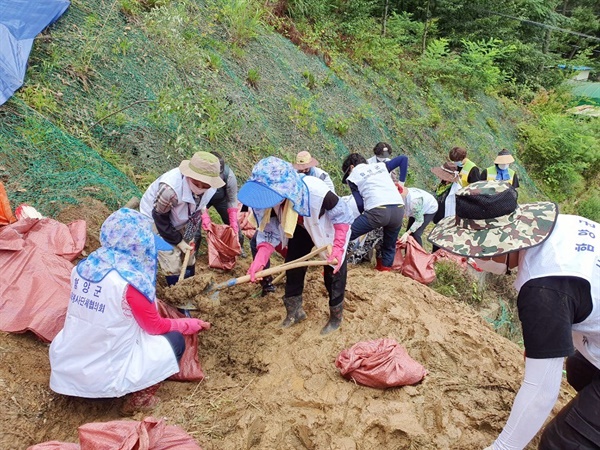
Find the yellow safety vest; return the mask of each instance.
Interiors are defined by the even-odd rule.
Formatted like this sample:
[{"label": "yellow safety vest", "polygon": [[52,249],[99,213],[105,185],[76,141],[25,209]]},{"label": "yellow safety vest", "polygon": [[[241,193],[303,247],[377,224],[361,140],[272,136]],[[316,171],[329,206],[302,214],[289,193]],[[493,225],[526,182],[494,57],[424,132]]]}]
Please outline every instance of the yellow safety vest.
[{"label": "yellow safety vest", "polygon": [[469,183],[467,180],[470,172],[472,168],[476,166],[471,160],[465,158],[465,162],[459,174],[460,176],[461,186],[464,187],[468,185]]},{"label": "yellow safety vest", "polygon": [[[495,181],[496,179],[497,173],[497,169],[495,165],[494,166],[487,168],[487,180],[490,181]],[[515,173],[515,171],[509,168],[508,170],[509,172],[510,179],[505,181],[509,182],[512,186]]]}]

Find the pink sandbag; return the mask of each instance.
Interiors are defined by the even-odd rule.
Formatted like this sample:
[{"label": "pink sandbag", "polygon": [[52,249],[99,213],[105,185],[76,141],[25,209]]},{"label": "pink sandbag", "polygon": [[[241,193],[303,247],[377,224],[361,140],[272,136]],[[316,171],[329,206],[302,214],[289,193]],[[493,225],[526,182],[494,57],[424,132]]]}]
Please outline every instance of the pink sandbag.
[{"label": "pink sandbag", "polygon": [[241,253],[241,248],[237,234],[229,225],[211,223],[211,226],[207,233],[208,251],[208,257],[209,267],[226,270],[230,270],[236,265],[236,259]]},{"label": "pink sandbag", "polygon": [[399,239],[396,244],[396,252],[394,260],[391,267],[394,270],[400,271],[403,275],[411,278],[423,284],[428,284],[435,280],[434,257],[422,248],[415,239],[409,236],[406,244],[401,243]]},{"label": "pink sandbag", "polygon": [[81,220],[66,225],[50,218],[42,219],[23,219],[0,228],[0,331],[17,333],[31,331],[44,341],[50,342],[63,327],[70,294],[70,276],[73,266],[71,262],[80,254],[84,247],[86,238],[86,222]]},{"label": "pink sandbag", "polygon": [[[185,345],[185,349],[179,364],[180,370],[179,372],[169,377],[169,380],[180,381],[199,381],[203,380],[205,376],[199,361],[198,350],[198,333],[191,335],[184,335]],[[186,317],[175,308],[157,299],[159,313],[162,317],[175,319]]]},{"label": "pink sandbag", "polygon": [[253,237],[256,232],[256,227],[249,222],[250,215],[253,214],[249,211],[243,212],[241,210],[242,205],[243,204],[239,203],[238,208],[238,216],[239,228],[245,236],[249,239]]},{"label": "pink sandbag", "polygon": [[376,388],[385,388],[415,384],[422,380],[427,373],[426,369],[408,355],[407,351],[394,340],[387,338],[383,338],[375,340],[357,343],[350,348],[342,351],[338,356],[335,363],[342,376],[347,379],[352,379],[359,384]]},{"label": "pink sandbag", "polygon": [[166,425],[164,419],[156,419],[151,416],[141,421],[114,421],[102,423],[89,423],[78,427],[79,445],[54,441],[31,446],[26,450],[167,450],[201,450],[201,448],[187,432],[178,426]]}]

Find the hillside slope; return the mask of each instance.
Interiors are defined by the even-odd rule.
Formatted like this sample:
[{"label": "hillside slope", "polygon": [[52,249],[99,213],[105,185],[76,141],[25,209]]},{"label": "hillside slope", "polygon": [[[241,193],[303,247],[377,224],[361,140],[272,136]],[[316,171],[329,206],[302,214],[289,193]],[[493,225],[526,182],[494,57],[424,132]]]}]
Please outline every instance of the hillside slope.
[{"label": "hillside slope", "polygon": [[[123,203],[139,188],[144,189],[154,176],[174,166],[197,150],[220,150],[243,181],[255,161],[271,153],[290,160],[300,150],[310,149],[339,185],[341,159],[352,150],[370,156],[375,142],[386,141],[410,157],[409,183],[432,190],[436,182],[428,169],[444,160],[450,147],[464,145],[474,161],[486,168],[500,148],[517,148],[516,120],[524,113],[485,95],[471,98],[436,87],[419,87],[408,73],[393,81],[341,58],[326,61],[317,56],[305,54],[290,41],[264,27],[256,29],[261,33],[242,45],[232,38],[231,13],[222,7],[196,2],[174,3],[130,16],[123,14],[122,3],[94,0],[87,2],[75,1],[60,21],[35,42],[25,85],[11,101],[1,107],[0,138],[1,175],[6,182],[13,203],[30,202],[47,214],[55,215],[59,208],[48,206],[86,196],[98,198],[114,208]],[[91,174],[111,172],[108,168],[85,168],[86,162],[97,157],[81,155],[81,147],[90,147],[128,176],[131,182],[116,174],[95,179]],[[522,181],[521,197],[525,200],[542,196],[517,161],[516,168]],[[67,190],[69,177],[81,179],[62,200],[57,187]],[[103,189],[110,177],[120,180],[117,189]],[[26,170],[30,165],[45,164],[46,171]],[[74,169],[88,170],[88,177],[78,177]],[[33,192],[29,186],[42,187]]]}]

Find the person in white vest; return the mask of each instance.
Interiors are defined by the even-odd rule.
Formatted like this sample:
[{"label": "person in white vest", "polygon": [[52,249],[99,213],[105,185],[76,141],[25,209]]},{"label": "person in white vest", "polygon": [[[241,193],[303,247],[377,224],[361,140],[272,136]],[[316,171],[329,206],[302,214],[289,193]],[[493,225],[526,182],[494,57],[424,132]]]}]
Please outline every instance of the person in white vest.
[{"label": "person in white vest", "polygon": [[524,449],[541,428],[557,400],[563,376],[563,363],[566,356],[566,380],[578,393],[544,428],[538,448],[542,450],[600,449],[600,224],[580,216],[559,214],[555,203],[543,202],[517,205],[517,192],[510,184],[493,181],[479,181],[459,190],[456,195],[456,216],[442,219],[428,237],[431,242],[448,251],[462,256],[473,257],[478,267],[489,272],[501,274],[518,267],[515,287],[518,292],[517,305],[522,326],[525,355],[524,379],[515,399],[505,428],[487,450]]},{"label": "person in white vest", "polygon": [[335,188],[330,176],[327,172],[318,167],[319,163],[317,159],[313,157],[308,151],[301,151],[296,156],[296,160],[292,165],[299,173],[308,176],[314,176],[324,181],[331,191],[335,194]]},{"label": "person in white vest", "polygon": [[140,211],[145,215],[153,219],[157,232],[165,241],[174,246],[173,250],[166,252],[159,252],[159,264],[166,277],[167,285],[174,285],[178,280],[185,254],[190,253],[189,259],[185,274],[185,278],[193,276],[195,271],[195,259],[193,243],[200,225],[204,231],[210,228],[211,221],[207,209],[209,203],[218,188],[222,187],[226,184],[220,176],[220,163],[217,157],[207,152],[196,152],[191,159],[182,161],[179,167],[171,170],[162,175],[150,185],[142,197],[140,204]]},{"label": "person in white vest", "polygon": [[[300,258],[308,254],[314,246],[319,247],[331,245],[331,253],[323,252],[322,257],[333,264],[324,266],[324,283],[329,295],[330,318],[320,334],[327,334],[339,328],[342,321],[347,273],[346,251],[350,234],[350,226],[352,215],[347,205],[320,179],[312,176],[301,177],[291,164],[276,157],[269,157],[257,162],[249,179],[240,189],[238,197],[243,204],[251,208],[258,225],[256,234],[257,252],[247,272],[252,277],[252,281],[256,280],[255,274],[265,266],[277,245],[287,249],[284,261],[288,262]],[[286,317],[281,325],[285,328],[306,319],[302,297],[307,267],[302,267],[286,271],[285,294],[283,300],[286,310]]]},{"label": "person in white vest", "polygon": [[438,203],[434,196],[428,192],[418,188],[413,187],[409,188],[405,186],[402,193],[405,205],[405,215],[408,219],[407,227],[407,231],[401,236],[400,241],[405,244],[410,235],[422,246],[422,235],[425,229],[433,219],[438,209]]},{"label": "person in white vest", "polygon": [[122,208],[110,215],[102,225],[100,236],[101,247],[79,263],[71,272],[71,290],[64,326],[51,343],[49,353],[51,370],[50,387],[53,391],[65,395],[89,398],[121,397],[130,393],[122,410],[128,412],[152,408],[160,401],[155,395],[160,382],[179,371],[179,361],[185,349],[184,334],[193,334],[210,327],[209,323],[196,318],[182,319],[161,318],[158,313],[156,299],[157,250],[169,247],[161,238],[153,233],[151,220],[134,209]]},{"label": "person in white vest", "polygon": [[372,164],[367,164],[365,158],[357,153],[351,153],[342,163],[343,178],[342,182],[347,183],[356,202],[358,209],[361,214],[352,224],[351,235],[351,241],[378,228],[383,228],[383,240],[381,246],[382,257],[377,259],[376,269],[380,271],[390,271],[394,260],[398,235],[401,228],[404,215],[404,201],[396,185],[388,174],[393,170],[400,167],[400,175],[399,186],[403,187],[407,175],[408,159],[405,155],[401,155],[389,161]]},{"label": "person in white vest", "polygon": [[[378,142],[373,149],[373,156],[367,159],[368,164],[384,163],[390,161],[392,156],[392,148],[390,144],[385,142]],[[398,176],[395,171],[390,171],[390,175],[392,179],[395,183],[398,182]]]}]

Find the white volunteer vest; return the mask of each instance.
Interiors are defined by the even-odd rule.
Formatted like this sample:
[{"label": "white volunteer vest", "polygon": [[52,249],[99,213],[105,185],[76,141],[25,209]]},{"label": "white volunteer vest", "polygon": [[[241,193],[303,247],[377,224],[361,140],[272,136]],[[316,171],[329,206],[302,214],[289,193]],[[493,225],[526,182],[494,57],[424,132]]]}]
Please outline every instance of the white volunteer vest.
[{"label": "white volunteer vest", "polygon": [[152,219],[152,211],[160,183],[164,183],[171,187],[175,192],[179,203],[171,209],[170,216],[173,227],[180,230],[189,220],[189,216],[196,211],[206,207],[208,203],[216,192],[215,188],[208,189],[202,196],[200,203],[197,207],[191,190],[186,179],[181,173],[177,167],[162,175],[150,185],[144,194],[140,202],[140,212]]},{"label": "white volunteer vest", "polygon": [[333,193],[335,193],[335,187],[328,173],[321,169],[317,167],[313,167],[314,173],[313,177],[314,176],[320,179],[326,183],[326,184]]},{"label": "white volunteer vest", "polygon": [[417,188],[410,187],[408,191],[407,199],[405,207],[405,217],[413,217],[414,213],[413,208],[414,201],[419,198],[423,198],[423,214],[436,214],[438,207],[438,203],[434,196],[428,192],[421,189]]},{"label": "white volunteer vest", "polygon": [[[330,190],[325,182],[315,177],[306,176],[303,179],[308,188],[310,196],[310,217],[303,217],[303,222],[304,226],[310,235],[316,247],[320,247],[326,245],[333,245],[335,234],[335,230],[331,221],[326,212],[319,218],[319,215],[325,196]],[[350,227],[347,232],[346,241],[344,247],[344,258],[347,250],[349,237],[351,233]],[[322,252],[320,256],[326,260],[328,256],[326,252]]]},{"label": "white volunteer vest", "polygon": [[403,205],[404,203],[402,198],[390,176],[385,163],[377,163],[373,164],[360,164],[354,167],[351,173],[347,179],[356,185],[364,202],[364,210],[367,211],[376,207],[386,205]]},{"label": "white volunteer vest", "polygon": [[52,342],[49,353],[51,366],[50,389],[61,394],[89,398],[119,397],[151,386],[178,372],[179,368],[173,349],[164,336],[148,334],[139,326],[132,314],[125,296],[127,283],[116,271],[112,271],[99,283],[86,282],[74,268],[71,274],[71,293],[64,326]]},{"label": "white volunteer vest", "polygon": [[517,278],[514,286],[518,290],[530,279],[552,276],[573,276],[583,278],[590,282],[593,307],[591,314],[582,322],[572,326],[573,341],[576,348],[590,362],[600,369],[600,224],[578,216],[560,214],[550,237],[539,246],[526,250],[520,260]]}]

